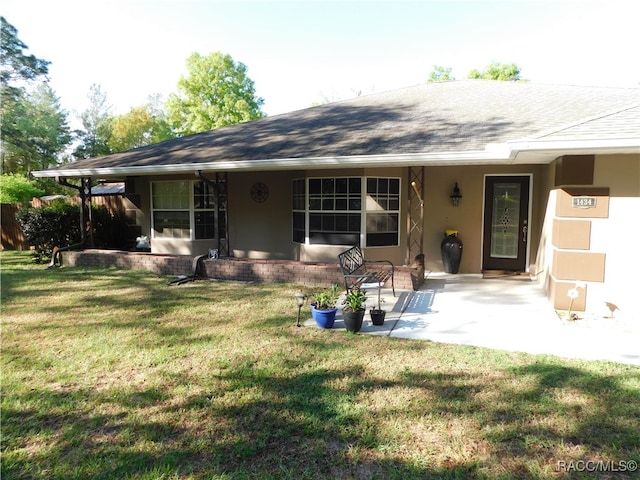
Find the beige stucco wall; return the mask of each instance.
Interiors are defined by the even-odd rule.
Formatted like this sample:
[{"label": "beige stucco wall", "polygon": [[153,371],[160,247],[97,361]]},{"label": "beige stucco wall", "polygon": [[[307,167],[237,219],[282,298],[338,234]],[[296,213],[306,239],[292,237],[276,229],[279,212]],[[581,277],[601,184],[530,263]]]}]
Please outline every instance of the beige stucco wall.
[{"label": "beige stucco wall", "polygon": [[[532,179],[529,243],[530,272],[551,295],[564,299],[570,282],[560,282],[552,276],[557,247],[553,245],[554,221],[557,217],[556,161],[549,165],[432,167],[424,167],[424,251],[427,271],[443,271],[439,246],[445,229],[457,229],[464,244],[464,250],[460,273],[480,273],[482,266],[482,244],[484,183],[486,175],[530,174]],[[291,180],[307,176],[380,176],[401,178],[401,239],[398,247],[367,248],[365,254],[368,259],[388,259],[398,266],[404,264],[407,247],[406,222],[409,194],[408,169],[404,167],[324,171],[318,170],[283,172],[229,173],[229,236],[233,255],[238,257],[300,260],[308,262],[335,262],[338,253],[348,246],[306,246],[291,242]],[[607,314],[605,302],[616,303],[622,312],[640,312],[640,299],[633,277],[640,264],[640,250],[635,247],[640,234],[638,215],[640,209],[640,154],[595,156],[593,187],[606,187],[610,193],[607,218],[589,218],[589,251],[604,257],[604,281],[587,281],[585,310]],[[152,244],[154,253],[202,254],[214,246],[207,241],[193,242],[157,238]],[[150,232],[150,198],[149,181],[168,177],[140,177],[133,180],[141,208],[135,213],[143,235]],[[255,181],[263,181],[269,188],[270,193],[267,202],[259,203],[252,200],[250,190]],[[452,207],[449,197],[456,181],[463,196],[459,207]],[[565,250],[573,244],[560,241],[560,248]],[[567,225],[558,228],[557,221],[555,228],[565,232]],[[171,178],[196,178],[191,175]]]},{"label": "beige stucco wall", "polygon": [[[540,199],[548,178],[548,166],[540,165],[522,165],[508,167],[476,166],[444,167],[425,167],[425,189],[424,240],[426,269],[433,271],[443,271],[440,249],[440,244],[447,229],[457,230],[464,245],[462,259],[459,273],[480,273],[482,269],[482,248],[484,185],[485,175],[498,175],[531,174],[531,214],[529,234],[530,259],[535,259],[540,236],[542,215],[540,213],[547,202]],[[453,206],[449,198],[456,182],[461,190],[462,198],[458,207]]]},{"label": "beige stucco wall", "polygon": [[142,235],[146,235],[150,237],[151,233],[151,223],[150,206],[151,202],[150,195],[150,185],[148,177],[132,177],[127,180],[127,188],[131,190],[133,201],[141,207],[135,211],[136,225],[140,226]]},{"label": "beige stucco wall", "polygon": [[[291,180],[305,175],[296,171],[284,172],[236,173],[228,174],[228,193],[229,240],[233,256],[243,258],[272,259],[286,259],[299,260],[297,246],[292,242],[291,219]],[[253,200],[251,196],[251,188],[258,181],[263,183],[270,189],[267,200],[260,203]]]},{"label": "beige stucco wall", "polygon": [[[605,302],[615,304],[619,309],[615,315],[640,319],[640,300],[634,275],[640,265],[640,251],[636,247],[640,232],[639,212],[640,208],[640,155],[596,155],[594,165],[592,187],[574,187],[587,189],[609,191],[605,201],[598,204],[606,209],[606,213],[600,209],[574,209],[575,215],[570,215],[573,209],[559,206],[567,194],[563,188],[554,188],[554,181],[550,182],[547,206],[536,264],[537,278],[556,308],[567,309],[569,305],[567,291],[576,286],[576,280],[584,283],[584,288],[578,288],[579,296],[573,303],[573,309],[601,316],[612,315]],[[585,270],[581,264],[558,266],[553,263],[559,252],[568,258],[576,254],[589,254],[591,258],[603,263],[604,274],[595,278],[581,278],[580,272]],[[571,237],[581,232],[589,237],[581,239]],[[572,191],[572,186],[566,186],[567,191]]]},{"label": "beige stucco wall", "polygon": [[596,157],[594,173],[594,186],[610,187],[609,217],[592,219],[591,248],[594,252],[606,252],[605,283],[589,283],[589,293],[587,297],[587,310],[609,313],[603,302],[610,302],[619,306],[621,313],[636,312],[636,316],[640,319],[640,296],[638,292],[636,276],[640,267],[640,250],[638,246],[640,235],[640,155],[605,155]]},{"label": "beige stucco wall", "polygon": [[[297,247],[291,240],[291,179],[301,177],[299,172],[262,172],[258,173],[228,173],[228,225],[230,246],[232,254],[237,257],[283,259],[298,259],[299,255]],[[141,227],[142,234],[151,235],[151,202],[150,183],[154,181],[187,179],[198,180],[196,175],[174,175],[170,176],[150,176],[131,179],[135,189],[135,194],[139,196],[142,208],[137,213],[138,223]],[[152,253],[189,255],[193,256],[207,253],[209,249],[216,248],[213,240],[198,240],[194,241],[179,239],[156,238],[151,241]],[[269,198],[260,204],[251,198],[251,188],[256,181],[264,182],[269,188]],[[207,178],[215,179],[215,174],[205,174]]]},{"label": "beige stucco wall", "polygon": [[[407,169],[403,167],[393,168],[347,169],[295,171],[228,173],[228,225],[230,249],[233,256],[241,258],[298,260],[308,262],[336,262],[338,254],[351,246],[301,245],[292,241],[291,184],[293,179],[311,177],[380,176],[382,177],[401,177],[401,192],[400,239],[398,247],[378,247],[365,249],[366,259],[387,259],[398,265],[403,265],[407,239],[405,229],[407,186]],[[151,234],[150,204],[150,182],[162,180],[197,179],[194,175],[175,176],[139,177],[134,180],[135,192],[140,198],[142,207],[137,216],[143,234]],[[200,255],[215,247],[210,240],[195,241],[157,238],[152,240],[152,252],[165,254]],[[270,193],[265,202],[255,202],[251,196],[251,187],[258,181],[267,185]],[[215,174],[208,177],[214,179]]]},{"label": "beige stucco wall", "polygon": [[530,271],[531,277],[541,285],[546,293],[549,289],[549,275],[553,252],[552,237],[554,224],[553,220],[556,202],[556,194],[553,188],[555,184],[556,174],[556,160],[549,165],[542,168],[542,173],[540,176],[540,180],[538,200],[538,210],[541,216],[539,223],[540,228],[538,232],[537,241],[538,239],[536,252],[531,252],[530,263]]},{"label": "beige stucco wall", "polygon": [[[386,168],[382,169],[351,169],[321,170],[229,174],[229,228],[230,242],[234,256],[242,258],[277,259],[288,259],[309,262],[336,262],[338,254],[350,246],[301,245],[292,241],[291,210],[291,183],[293,179],[311,177],[381,176],[386,177],[400,177],[403,197],[406,192],[406,168]],[[406,233],[402,231],[399,247],[369,248],[365,249],[366,259],[387,259],[398,265],[402,264],[406,243]],[[257,180],[265,183],[269,189],[269,198],[264,203],[257,203],[251,199],[250,191],[252,186]],[[404,229],[405,203],[403,198],[401,216],[401,229]]]}]

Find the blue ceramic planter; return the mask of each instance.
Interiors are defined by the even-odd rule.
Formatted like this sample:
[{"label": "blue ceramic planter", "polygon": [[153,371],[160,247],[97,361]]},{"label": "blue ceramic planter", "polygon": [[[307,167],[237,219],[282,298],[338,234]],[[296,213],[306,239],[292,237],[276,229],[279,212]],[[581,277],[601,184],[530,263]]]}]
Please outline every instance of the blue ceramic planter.
[{"label": "blue ceramic planter", "polygon": [[329,329],[333,327],[335,321],[336,315],[338,309],[336,308],[329,310],[318,310],[311,304],[311,310],[312,316],[315,320],[317,325],[321,328],[325,329]]}]

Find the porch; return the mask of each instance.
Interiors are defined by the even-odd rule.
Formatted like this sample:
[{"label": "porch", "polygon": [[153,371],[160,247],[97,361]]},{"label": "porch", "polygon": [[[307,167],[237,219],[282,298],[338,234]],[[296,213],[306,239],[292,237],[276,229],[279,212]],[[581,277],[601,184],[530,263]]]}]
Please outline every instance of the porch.
[{"label": "porch", "polygon": [[[558,315],[538,284],[525,277],[521,279],[485,278],[475,274],[461,274],[431,273],[417,291],[398,291],[394,299],[390,289],[382,289],[382,308],[388,312],[383,326],[374,326],[366,313],[361,333],[393,337],[426,340],[442,343],[460,344],[508,351],[555,355],[560,357],[590,360],[603,360],[640,365],[640,325],[633,316],[619,314],[615,317],[605,317],[582,313],[577,321],[568,321],[564,315]],[[333,329],[345,328],[339,310]],[[304,322],[305,326],[314,327],[316,322],[310,318]],[[374,305],[376,298],[369,298],[367,310]]]},{"label": "porch", "polygon": [[[272,283],[288,282],[311,287],[321,285],[344,284],[344,279],[338,263],[313,263],[285,260],[269,260],[226,257],[215,259],[207,259],[202,261],[206,277],[212,279],[249,282]],[[82,266],[109,267],[148,270],[160,275],[174,276],[193,275],[193,257],[184,255],[174,255],[94,249],[61,252],[63,266]],[[424,267],[420,265],[415,266],[395,266],[395,285],[397,289],[410,291],[417,290],[424,280]]]}]

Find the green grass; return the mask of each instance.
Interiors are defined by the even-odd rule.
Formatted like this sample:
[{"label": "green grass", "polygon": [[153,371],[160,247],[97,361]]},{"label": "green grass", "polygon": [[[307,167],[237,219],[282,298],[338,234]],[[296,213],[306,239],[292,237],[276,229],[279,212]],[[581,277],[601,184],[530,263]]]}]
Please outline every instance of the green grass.
[{"label": "green grass", "polygon": [[174,287],[150,272],[73,268],[51,270],[31,264],[26,253],[2,252],[2,479],[284,479],[373,478],[388,479],[637,478],[637,472],[558,472],[558,461],[640,461],[640,367],[603,362],[578,361],[468,347],[296,327],[295,285],[261,285],[200,281]]}]

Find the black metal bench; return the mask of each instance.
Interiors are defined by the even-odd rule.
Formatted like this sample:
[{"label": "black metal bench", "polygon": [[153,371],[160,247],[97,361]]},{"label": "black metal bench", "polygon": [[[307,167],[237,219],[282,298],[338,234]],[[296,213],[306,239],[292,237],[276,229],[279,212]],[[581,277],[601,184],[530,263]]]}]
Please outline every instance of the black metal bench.
[{"label": "black metal bench", "polygon": [[390,278],[394,297],[395,297],[394,274],[394,266],[392,262],[387,260],[365,260],[362,250],[359,246],[355,246],[337,255],[345,283],[345,287],[348,292],[354,285],[364,289],[369,288],[381,288]]}]

